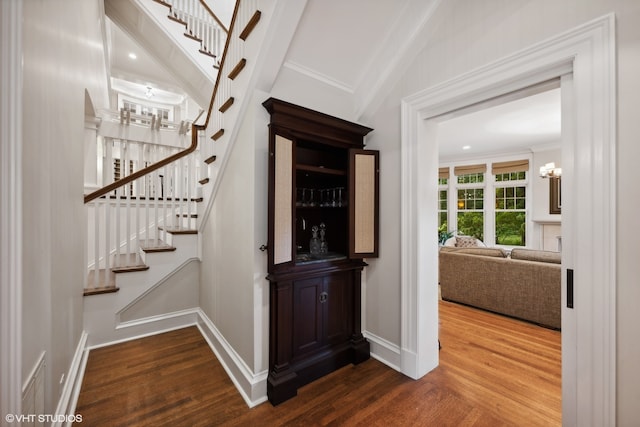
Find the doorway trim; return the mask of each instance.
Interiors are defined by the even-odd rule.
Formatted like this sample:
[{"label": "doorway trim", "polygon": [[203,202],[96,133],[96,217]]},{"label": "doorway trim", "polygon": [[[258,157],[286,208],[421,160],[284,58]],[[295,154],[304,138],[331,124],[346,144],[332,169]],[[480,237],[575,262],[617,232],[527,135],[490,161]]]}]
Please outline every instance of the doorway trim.
[{"label": "doorway trim", "polygon": [[[530,47],[493,63],[404,98],[401,104],[401,251],[401,371],[412,378],[420,378],[438,365],[437,244],[433,231],[437,226],[435,207],[438,164],[437,125],[432,118],[553,78],[572,75],[570,110],[563,110],[563,135],[570,135],[573,141],[563,141],[563,167],[572,175],[570,199],[563,198],[563,216],[566,223],[570,223],[569,242],[563,236],[562,297],[563,425],[615,425],[616,399],[616,225],[615,221],[616,191],[616,108],[615,15],[609,14]],[[575,271],[575,309],[566,308],[566,271],[569,267]],[[579,194],[581,205],[592,209],[572,209]]]}]

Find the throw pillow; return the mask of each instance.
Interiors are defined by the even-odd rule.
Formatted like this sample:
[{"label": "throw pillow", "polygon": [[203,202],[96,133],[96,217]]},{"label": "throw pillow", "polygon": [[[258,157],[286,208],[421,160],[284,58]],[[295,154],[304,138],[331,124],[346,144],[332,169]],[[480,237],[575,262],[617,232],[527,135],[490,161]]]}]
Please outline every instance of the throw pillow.
[{"label": "throw pillow", "polygon": [[456,236],[456,242],[455,246],[458,247],[478,247],[477,242],[475,237],[469,236]]}]

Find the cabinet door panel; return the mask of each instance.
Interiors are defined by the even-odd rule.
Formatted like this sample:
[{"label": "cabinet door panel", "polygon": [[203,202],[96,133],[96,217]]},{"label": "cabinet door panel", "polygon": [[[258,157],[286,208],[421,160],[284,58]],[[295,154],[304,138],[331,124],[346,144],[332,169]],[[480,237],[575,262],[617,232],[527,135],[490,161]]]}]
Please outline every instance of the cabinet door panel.
[{"label": "cabinet door panel", "polygon": [[293,319],[293,354],[294,358],[315,349],[323,344],[322,335],[322,319],[321,304],[319,303],[320,295],[323,291],[323,277],[296,281],[294,284],[294,296]]},{"label": "cabinet door panel", "polygon": [[353,326],[349,313],[351,312],[350,307],[352,303],[352,286],[350,282],[348,274],[335,274],[325,278],[325,290],[327,293],[327,300],[323,305],[325,324],[326,329],[324,334],[328,344],[334,344],[346,341],[350,337]]},{"label": "cabinet door panel", "polygon": [[273,188],[272,222],[273,228],[270,245],[272,246],[273,265],[275,265],[293,261],[293,250],[292,246],[293,238],[293,228],[292,224],[293,212],[293,141],[276,134],[271,153],[272,168],[274,177]]},{"label": "cabinet door panel", "polygon": [[349,150],[350,164],[349,176],[351,189],[349,219],[350,226],[349,245],[349,256],[353,258],[378,257],[378,236],[379,222],[378,218],[379,196],[379,151],[353,149]]}]

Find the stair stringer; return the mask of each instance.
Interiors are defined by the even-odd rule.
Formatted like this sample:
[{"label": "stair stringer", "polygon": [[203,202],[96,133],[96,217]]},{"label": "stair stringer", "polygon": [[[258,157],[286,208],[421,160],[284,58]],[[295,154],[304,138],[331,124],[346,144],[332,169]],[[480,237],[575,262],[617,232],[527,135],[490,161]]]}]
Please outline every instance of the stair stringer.
[{"label": "stair stringer", "polygon": [[[262,12],[260,22],[245,42],[244,52],[248,62],[240,76],[233,81],[232,94],[235,98],[234,106],[224,114],[224,121],[221,127],[226,130],[220,140],[214,141],[216,160],[208,169],[209,182],[203,189],[203,203],[198,205],[198,231],[202,232],[212,208],[220,183],[219,177],[224,173],[232,146],[238,136],[243,119],[253,99],[253,94],[256,89],[269,92],[276,78],[308,0],[294,0],[264,1],[258,0],[258,9]],[[219,130],[212,120],[206,130],[207,140]],[[221,73],[228,72],[226,67]],[[230,34],[231,38],[236,34]]]},{"label": "stair stringer", "polygon": [[[99,347],[148,335],[152,335],[164,331],[197,324],[198,303],[198,283],[181,283],[179,273],[192,264],[201,262],[197,257],[198,235],[172,235],[170,244],[176,247],[175,251],[142,254],[144,261],[149,266],[148,270],[116,274],[116,286],[120,288],[118,292],[84,297],[84,329],[88,334],[87,347]],[[171,308],[171,301],[167,302],[164,312],[145,318],[122,322],[119,315],[133,304],[142,301],[146,296],[156,292],[161,292],[160,287],[182,286],[185,292],[193,293],[194,306],[189,308]]]}]

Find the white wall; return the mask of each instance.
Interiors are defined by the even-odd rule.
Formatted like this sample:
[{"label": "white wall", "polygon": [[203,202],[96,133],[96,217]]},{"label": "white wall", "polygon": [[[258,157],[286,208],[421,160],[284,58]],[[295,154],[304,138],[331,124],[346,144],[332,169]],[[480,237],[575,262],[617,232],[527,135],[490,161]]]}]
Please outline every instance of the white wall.
[{"label": "white wall", "polygon": [[561,214],[549,214],[549,180],[538,177],[539,168],[550,162],[554,162],[557,167],[562,167],[561,152],[560,147],[548,150],[534,151],[531,169],[532,190],[534,197],[532,211],[532,217],[534,221],[557,222],[561,222]]},{"label": "white wall", "polygon": [[249,107],[236,140],[230,152],[225,170],[202,236],[202,254],[200,290],[200,307],[254,374],[267,369],[268,365],[267,350],[268,288],[265,255],[257,249],[262,244],[266,244],[266,223],[267,207],[266,203],[267,131],[268,116],[260,104],[263,98],[258,98]]},{"label": "white wall", "polygon": [[23,135],[23,300],[22,373],[24,382],[42,352],[46,352],[45,401],[46,413],[53,413],[60,396],[60,377],[67,373],[82,330],[82,292],[85,270],[83,266],[86,224],[83,201],[84,120],[85,87],[89,93],[96,108],[107,107],[106,76],[101,28],[101,0],[36,1],[26,0],[23,4],[23,83],[24,130]]},{"label": "white wall", "polygon": [[540,249],[557,251],[561,249],[561,244],[557,236],[562,236],[561,229],[561,214],[549,214],[549,184],[550,180],[538,177],[538,172],[541,166],[551,162],[555,163],[556,167],[562,167],[561,154],[561,149],[557,148],[535,151],[533,154],[533,160],[531,168],[532,190],[533,197],[532,212],[531,218],[534,222],[533,231],[533,239],[529,243],[534,249]]},{"label": "white wall", "polygon": [[371,261],[367,273],[367,329],[393,343],[400,344],[399,312],[400,286],[399,262],[400,208],[398,196],[400,185],[399,141],[400,137],[400,102],[402,98],[457,76],[610,12],[615,12],[617,17],[619,138],[618,147],[618,308],[618,374],[617,379],[618,425],[623,426],[637,425],[640,414],[640,370],[634,361],[640,360],[640,341],[634,327],[640,320],[635,302],[640,301],[640,288],[637,284],[640,266],[633,254],[638,234],[634,213],[638,208],[638,201],[625,195],[634,194],[633,183],[640,179],[640,169],[633,165],[640,153],[640,145],[636,143],[640,130],[640,122],[637,118],[636,98],[640,88],[637,77],[640,70],[640,2],[629,0],[542,0],[538,1],[518,0],[453,0],[442,2],[434,20],[433,38],[403,75],[398,76],[398,82],[376,113],[362,121],[374,128],[367,148],[381,149],[382,200],[381,209],[381,258]]},{"label": "white wall", "polygon": [[124,322],[177,312],[184,310],[198,307],[199,303],[198,298],[199,294],[200,262],[193,259],[169,277],[169,280],[164,281],[147,292],[139,299],[128,305],[119,312],[119,320]]}]

